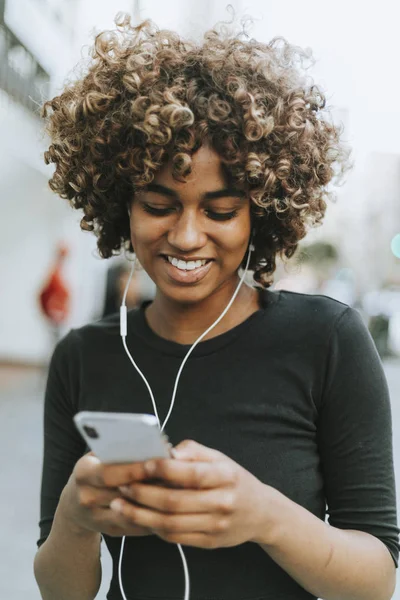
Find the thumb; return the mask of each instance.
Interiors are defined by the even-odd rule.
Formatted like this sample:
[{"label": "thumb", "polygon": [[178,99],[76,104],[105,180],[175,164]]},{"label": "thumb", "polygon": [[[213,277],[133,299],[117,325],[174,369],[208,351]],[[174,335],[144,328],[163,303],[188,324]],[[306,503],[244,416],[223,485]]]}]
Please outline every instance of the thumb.
[{"label": "thumb", "polygon": [[225,456],[223,454],[216,450],[205,446],[193,440],[184,440],[171,450],[174,458],[182,460],[209,462],[214,462],[220,460]]}]

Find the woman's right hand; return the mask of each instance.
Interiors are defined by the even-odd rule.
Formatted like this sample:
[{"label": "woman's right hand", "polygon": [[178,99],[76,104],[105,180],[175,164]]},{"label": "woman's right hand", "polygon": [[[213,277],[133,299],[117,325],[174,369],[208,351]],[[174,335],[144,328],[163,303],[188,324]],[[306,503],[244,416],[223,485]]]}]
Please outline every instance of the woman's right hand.
[{"label": "woman's right hand", "polygon": [[106,484],[104,480],[120,481],[120,486],[129,483],[129,471],[130,465],[105,465],[91,452],[78,459],[68,482],[62,493],[59,508],[70,525],[75,526],[78,531],[93,531],[115,537],[128,536],[145,536],[154,534],[151,530],[127,522],[121,515],[110,509],[110,503],[116,498],[121,498],[122,494],[117,487],[112,487]]}]

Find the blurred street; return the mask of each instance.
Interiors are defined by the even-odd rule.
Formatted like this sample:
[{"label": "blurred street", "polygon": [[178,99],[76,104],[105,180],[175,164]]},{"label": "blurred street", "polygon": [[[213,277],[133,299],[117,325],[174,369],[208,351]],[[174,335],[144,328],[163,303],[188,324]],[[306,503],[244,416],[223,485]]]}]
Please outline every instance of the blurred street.
[{"label": "blurred street", "polygon": [[[16,367],[8,368],[2,367],[0,371],[0,422],[1,426],[0,447],[0,469],[3,483],[0,504],[1,523],[0,552],[0,597],[9,600],[41,600],[34,580],[32,567],[38,535],[39,495],[42,448],[42,414],[43,392],[46,374],[36,369],[23,370]],[[400,494],[400,360],[385,361],[385,368],[391,392],[394,436],[394,443],[398,498]],[[98,598],[104,600],[110,575],[110,566],[105,548],[103,554],[105,560],[103,582]],[[400,587],[394,596],[395,600],[400,600]]]}]

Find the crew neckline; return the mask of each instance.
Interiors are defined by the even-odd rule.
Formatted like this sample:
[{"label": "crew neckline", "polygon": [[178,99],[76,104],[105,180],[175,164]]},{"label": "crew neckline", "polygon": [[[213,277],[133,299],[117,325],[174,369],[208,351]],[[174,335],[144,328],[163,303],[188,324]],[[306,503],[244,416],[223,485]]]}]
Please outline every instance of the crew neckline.
[{"label": "crew neckline", "polygon": [[[165,338],[157,334],[149,325],[145,314],[145,310],[150,303],[151,305],[151,300],[146,300],[136,309],[128,313],[128,338],[130,335],[138,335],[143,342],[164,354],[180,357],[184,357],[193,344],[182,344]],[[211,338],[198,343],[190,355],[194,357],[204,356],[210,354],[231,343],[238,337],[260,320],[265,314],[267,307],[272,303],[277,301],[277,294],[269,290],[256,288],[260,295],[260,303],[261,307],[240,323],[227,331]]]}]

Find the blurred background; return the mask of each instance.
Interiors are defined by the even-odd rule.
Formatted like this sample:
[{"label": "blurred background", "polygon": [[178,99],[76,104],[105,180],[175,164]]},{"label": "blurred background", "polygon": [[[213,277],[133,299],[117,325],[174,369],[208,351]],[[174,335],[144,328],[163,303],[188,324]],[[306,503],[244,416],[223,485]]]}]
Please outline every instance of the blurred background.
[{"label": "blurred background", "polygon": [[[57,94],[79,60],[87,56],[95,33],[112,27],[117,11],[128,11],[136,22],[150,16],[160,28],[170,28],[197,39],[219,20],[231,20],[225,0],[11,0],[0,0],[0,445],[0,471],[4,480],[0,502],[0,596],[11,600],[40,599],[32,573],[32,562],[36,548],[42,444],[42,415],[46,368],[56,340],[69,330],[117,309],[130,265],[122,256],[104,261],[97,256],[94,235],[79,230],[80,215],[49,190],[47,184],[53,168],[45,166],[42,156],[47,144],[39,114],[42,101]],[[354,167],[337,193],[337,201],[329,205],[324,225],[310,233],[288,265],[279,264],[273,288],[328,295],[359,309],[382,357],[391,392],[397,481],[400,485],[400,125],[400,93],[398,29],[400,10],[395,0],[363,1],[336,0],[329,8],[316,0],[236,1],[231,2],[238,19],[247,14],[255,19],[249,35],[265,42],[281,34],[291,43],[312,49],[316,62],[309,72],[326,93],[334,121],[344,126],[344,138],[353,149]],[[154,293],[154,286],[141,270],[132,281],[128,303],[132,307]],[[105,554],[105,580],[110,568]],[[97,597],[105,598],[105,584]]]}]

